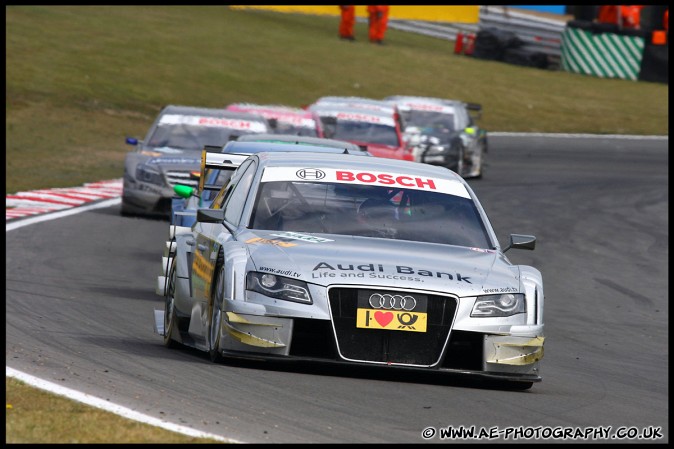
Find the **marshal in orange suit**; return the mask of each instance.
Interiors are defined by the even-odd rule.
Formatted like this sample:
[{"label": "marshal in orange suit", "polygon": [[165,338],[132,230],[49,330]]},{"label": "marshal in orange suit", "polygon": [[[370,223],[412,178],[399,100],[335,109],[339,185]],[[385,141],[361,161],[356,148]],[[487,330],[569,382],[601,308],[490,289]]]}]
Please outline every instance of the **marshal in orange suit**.
[{"label": "marshal in orange suit", "polygon": [[367,8],[369,16],[369,40],[374,43],[383,44],[384,37],[387,27],[389,10],[389,6],[379,6],[371,5]]},{"label": "marshal in orange suit", "polygon": [[355,16],[355,6],[349,5],[340,5],[341,17],[339,28],[339,37],[342,39],[353,41],[355,40],[354,32]]}]

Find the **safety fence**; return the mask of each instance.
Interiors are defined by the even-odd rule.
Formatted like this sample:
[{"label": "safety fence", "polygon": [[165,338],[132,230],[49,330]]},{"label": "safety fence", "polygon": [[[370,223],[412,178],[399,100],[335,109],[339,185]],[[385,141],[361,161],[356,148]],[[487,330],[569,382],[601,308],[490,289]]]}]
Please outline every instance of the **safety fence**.
[{"label": "safety fence", "polygon": [[619,35],[614,33],[597,33],[573,27],[568,27],[563,35],[563,52],[562,65],[564,70],[571,72],[595,76],[603,78],[616,78],[634,80],[638,80],[639,76],[645,43],[643,37]]}]

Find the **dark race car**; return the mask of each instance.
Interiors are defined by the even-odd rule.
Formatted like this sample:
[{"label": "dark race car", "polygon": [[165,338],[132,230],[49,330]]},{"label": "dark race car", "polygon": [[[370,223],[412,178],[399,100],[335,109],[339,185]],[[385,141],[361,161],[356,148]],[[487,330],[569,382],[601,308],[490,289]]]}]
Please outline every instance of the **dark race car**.
[{"label": "dark race car", "polygon": [[385,100],[397,106],[405,124],[403,132],[404,140],[414,148],[414,159],[418,162],[446,166],[465,178],[480,178],[483,173],[485,156],[487,152],[487,132],[475,124],[482,107],[476,104],[430,97],[406,96],[398,96],[385,97]]}]

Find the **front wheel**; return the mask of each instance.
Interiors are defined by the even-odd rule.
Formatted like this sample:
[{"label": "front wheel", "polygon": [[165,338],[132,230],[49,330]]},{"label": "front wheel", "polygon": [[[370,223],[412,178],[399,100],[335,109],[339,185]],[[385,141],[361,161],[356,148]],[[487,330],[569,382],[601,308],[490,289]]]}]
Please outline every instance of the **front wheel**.
[{"label": "front wheel", "polygon": [[465,151],[462,145],[459,149],[458,155],[457,156],[457,160],[455,165],[448,167],[452,170],[456,172],[459,176],[463,177],[464,175],[464,163]]},{"label": "front wheel", "polygon": [[477,164],[478,168],[475,176],[474,177],[478,179],[482,178],[484,169],[485,159],[486,147],[485,149],[484,147],[480,149],[480,153],[479,158]]},{"label": "front wheel", "polygon": [[122,197],[120,209],[120,215],[126,217],[130,217],[134,216],[134,214],[129,206],[124,199],[124,197]]},{"label": "front wheel", "polygon": [[175,287],[176,279],[175,258],[173,258],[167,280],[168,284],[166,287],[164,321],[164,345],[169,348],[173,348],[181,346],[176,340],[172,338],[174,332],[178,332],[177,325],[177,320],[175,308]]},{"label": "front wheel", "polygon": [[224,264],[219,257],[215,272],[215,278],[210,311],[210,325],[208,335],[208,342],[209,354],[212,361],[216,363],[221,363],[224,359],[220,350],[220,334],[222,318],[222,311],[224,284]]}]

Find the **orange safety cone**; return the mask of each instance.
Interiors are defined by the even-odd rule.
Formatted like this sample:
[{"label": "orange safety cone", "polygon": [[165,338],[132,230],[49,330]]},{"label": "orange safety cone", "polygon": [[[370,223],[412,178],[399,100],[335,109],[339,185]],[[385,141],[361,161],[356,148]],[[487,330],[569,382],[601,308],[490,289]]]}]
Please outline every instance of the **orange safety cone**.
[{"label": "orange safety cone", "polygon": [[654,30],[652,33],[652,44],[655,45],[663,45],[667,44],[667,32],[663,30]]},{"label": "orange safety cone", "polygon": [[462,32],[458,32],[456,36],[455,43],[454,53],[457,54],[462,54],[463,50],[463,38],[464,36]]}]

